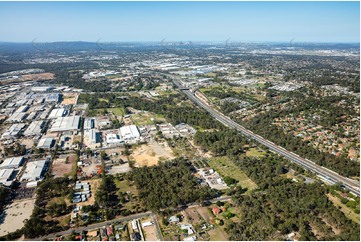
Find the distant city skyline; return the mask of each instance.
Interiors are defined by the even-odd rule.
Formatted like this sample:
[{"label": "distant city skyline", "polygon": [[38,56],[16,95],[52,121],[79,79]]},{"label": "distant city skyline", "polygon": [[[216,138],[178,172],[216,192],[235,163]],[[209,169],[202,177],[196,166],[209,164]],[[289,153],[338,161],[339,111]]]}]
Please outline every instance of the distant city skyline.
[{"label": "distant city skyline", "polygon": [[0,2],[0,41],[11,42],[31,42],[35,39],[39,42],[71,41],[104,42],[141,42],[206,41],[255,42],[309,42],[360,43],[360,2],[353,2]]}]

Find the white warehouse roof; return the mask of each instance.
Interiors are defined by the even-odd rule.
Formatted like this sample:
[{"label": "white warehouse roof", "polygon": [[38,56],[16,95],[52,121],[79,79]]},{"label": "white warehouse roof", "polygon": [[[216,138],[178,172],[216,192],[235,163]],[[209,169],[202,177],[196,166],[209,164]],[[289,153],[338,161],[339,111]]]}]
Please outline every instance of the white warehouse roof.
[{"label": "white warehouse roof", "polygon": [[4,170],[0,170],[0,183],[6,185],[6,186],[10,186],[12,184],[12,180],[10,180],[13,173],[14,169],[2,169]]},{"label": "white warehouse roof", "polygon": [[38,160],[36,161],[28,162],[26,168],[22,177],[22,180],[33,181],[35,181],[41,179],[44,168],[46,165],[48,161],[49,160]]},{"label": "white warehouse roof", "polygon": [[40,138],[39,144],[38,142],[37,148],[48,149],[50,149],[54,144],[54,138],[42,138],[41,140]]},{"label": "white warehouse roof", "polygon": [[13,157],[5,159],[3,163],[0,165],[0,169],[9,169],[14,168],[14,169],[19,167],[22,163],[24,158],[23,156],[19,157]]},{"label": "white warehouse roof", "polygon": [[68,116],[70,117],[65,117],[57,118],[52,126],[53,127],[49,130],[52,132],[58,132],[69,131],[73,131],[79,129],[80,120],[80,116]]},{"label": "white warehouse roof", "polygon": [[124,126],[119,129],[120,135],[121,136],[124,141],[125,139],[125,141],[138,139],[140,136],[140,134],[137,127],[134,125],[130,125],[128,126]]},{"label": "white warehouse roof", "polygon": [[44,121],[33,121],[25,131],[24,134],[26,136],[40,135],[42,130],[44,126]]},{"label": "white warehouse roof", "polygon": [[57,109],[53,109],[50,114],[48,118],[51,119],[53,119],[65,116],[66,112],[64,108],[59,108]]}]

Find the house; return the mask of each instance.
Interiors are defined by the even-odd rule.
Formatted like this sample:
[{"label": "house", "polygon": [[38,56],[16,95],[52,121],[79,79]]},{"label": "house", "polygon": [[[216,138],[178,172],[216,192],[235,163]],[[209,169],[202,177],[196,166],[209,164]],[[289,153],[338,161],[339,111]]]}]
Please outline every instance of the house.
[{"label": "house", "polygon": [[178,223],[180,221],[178,217],[176,216],[171,216],[168,220],[169,223]]},{"label": "house", "polygon": [[212,208],[212,211],[214,215],[217,215],[222,212],[221,211],[218,207],[213,207],[215,208]]}]

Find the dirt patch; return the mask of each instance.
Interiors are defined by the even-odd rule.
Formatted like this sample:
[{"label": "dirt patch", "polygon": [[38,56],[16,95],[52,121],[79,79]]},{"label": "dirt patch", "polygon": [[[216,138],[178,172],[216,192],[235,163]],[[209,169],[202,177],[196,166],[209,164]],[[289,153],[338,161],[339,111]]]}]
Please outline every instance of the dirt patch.
[{"label": "dirt patch", "polygon": [[185,211],[185,213],[189,220],[189,222],[193,224],[193,223],[197,223],[201,221],[201,217],[197,211],[197,209],[195,208],[187,208]]},{"label": "dirt patch", "polygon": [[[158,239],[157,237],[155,225],[154,224],[150,226],[142,227],[142,228],[145,238],[146,241],[157,241]],[[141,221],[141,225],[142,224],[146,222],[152,221],[152,219],[148,218],[146,219]]]},{"label": "dirt patch", "polygon": [[164,143],[158,143],[155,141],[150,141],[149,143],[145,145],[141,145],[141,146],[133,150],[133,153],[131,157],[135,160],[135,166],[139,167],[146,166],[152,166],[157,165],[159,160],[166,160],[175,158],[171,149],[166,142]]},{"label": "dirt patch", "polygon": [[201,216],[207,223],[210,223],[210,219],[214,217],[213,216],[209,209],[206,207],[197,207],[197,211]]},{"label": "dirt patch", "polygon": [[221,228],[217,227],[216,228],[209,230],[208,233],[210,237],[210,240],[213,241],[226,241],[228,240],[228,236],[227,235]]},{"label": "dirt patch", "polygon": [[54,160],[52,167],[52,175],[54,175],[54,178],[59,177],[64,177],[64,175],[69,174],[71,173],[74,165],[75,165],[76,155],[67,155],[69,156],[64,156]]},{"label": "dirt patch", "polygon": [[25,200],[17,201],[8,206],[1,215],[0,218],[0,236],[3,236],[7,234],[15,231],[22,228],[24,224],[24,219],[29,219],[31,215],[34,208],[35,200],[36,199],[29,199]]},{"label": "dirt patch", "polygon": [[25,145],[26,148],[28,149],[32,148],[34,144],[34,140],[32,139],[22,139],[20,143],[20,144]]},{"label": "dirt patch", "polygon": [[22,75],[22,79],[25,81],[31,80],[35,81],[40,80],[50,80],[54,78],[54,74],[52,73],[41,73],[37,74],[34,74]]}]

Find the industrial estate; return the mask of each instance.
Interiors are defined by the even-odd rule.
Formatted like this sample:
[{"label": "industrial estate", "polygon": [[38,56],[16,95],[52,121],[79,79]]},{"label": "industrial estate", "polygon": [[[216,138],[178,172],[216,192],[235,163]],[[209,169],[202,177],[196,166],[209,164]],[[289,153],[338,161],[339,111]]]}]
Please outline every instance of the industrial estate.
[{"label": "industrial estate", "polygon": [[229,40],[225,42],[208,41],[114,42],[82,42],[20,43],[0,42],[0,240],[73,241],[257,241],[360,240],[360,44],[276,42],[241,43]]}]

